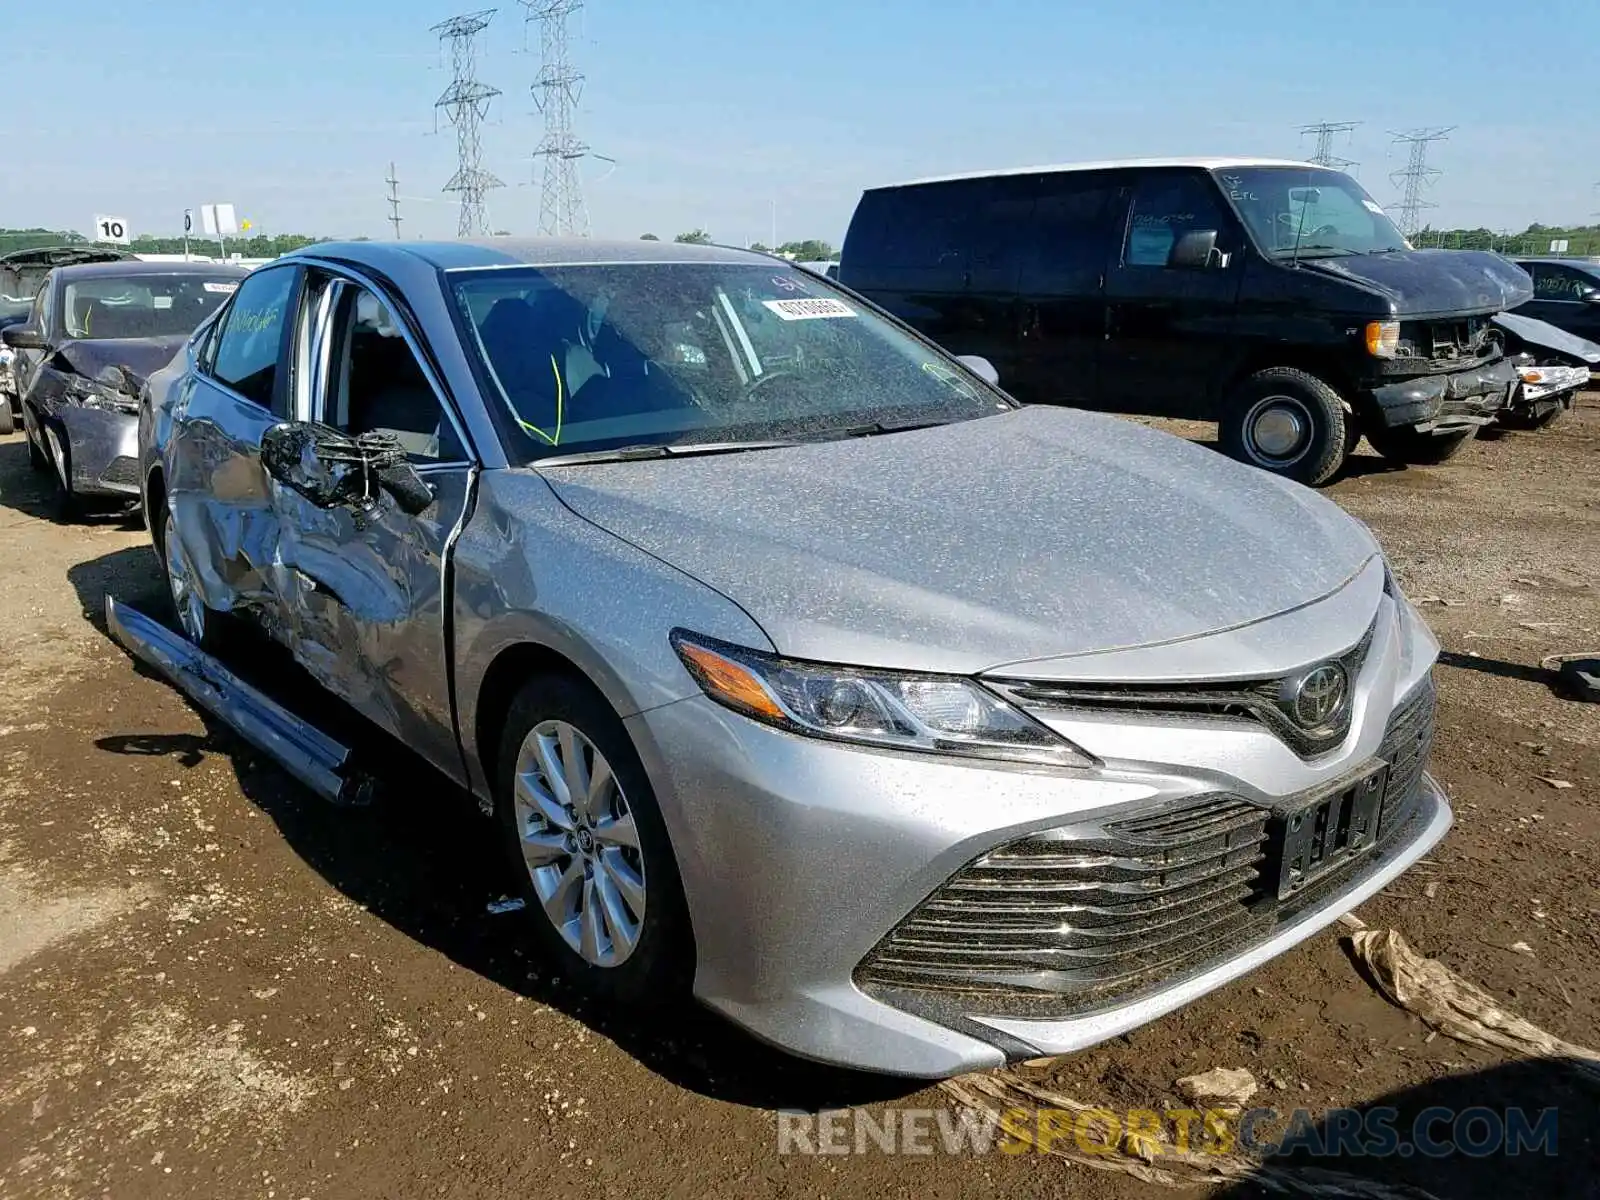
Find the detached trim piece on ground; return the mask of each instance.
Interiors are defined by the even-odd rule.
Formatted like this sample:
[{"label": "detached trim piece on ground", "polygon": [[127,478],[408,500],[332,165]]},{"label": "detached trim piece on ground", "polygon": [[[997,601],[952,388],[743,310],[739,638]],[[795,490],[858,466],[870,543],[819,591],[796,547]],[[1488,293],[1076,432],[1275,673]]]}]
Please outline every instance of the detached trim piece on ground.
[{"label": "detached trim piece on ground", "polygon": [[352,767],[352,751],[298,717],[227,670],[218,660],[151,618],[106,596],[106,621],[112,636],[134,656],[163,675],[201,708],[219,720],[325,800],[340,805],[362,805],[370,802],[373,783]]}]

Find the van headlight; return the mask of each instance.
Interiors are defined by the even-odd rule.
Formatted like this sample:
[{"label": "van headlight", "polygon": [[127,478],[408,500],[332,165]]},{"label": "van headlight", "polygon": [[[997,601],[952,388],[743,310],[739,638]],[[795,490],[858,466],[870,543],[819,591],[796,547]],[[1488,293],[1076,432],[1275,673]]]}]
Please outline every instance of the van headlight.
[{"label": "van headlight", "polygon": [[1372,321],[1365,326],[1365,343],[1369,354],[1375,357],[1388,359],[1397,357],[1400,343],[1400,321]]},{"label": "van headlight", "polygon": [[672,645],[693,678],[709,698],[749,718],[800,735],[885,748],[1061,766],[1093,767],[1097,760],[975,681],[960,677],[892,672],[798,661],[678,630],[671,634]]}]

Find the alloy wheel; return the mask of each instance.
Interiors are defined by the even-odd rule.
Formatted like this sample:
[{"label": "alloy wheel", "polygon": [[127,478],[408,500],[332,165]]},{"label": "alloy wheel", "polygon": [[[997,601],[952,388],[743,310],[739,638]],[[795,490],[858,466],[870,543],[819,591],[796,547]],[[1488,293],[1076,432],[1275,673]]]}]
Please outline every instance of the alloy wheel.
[{"label": "alloy wheel", "polygon": [[519,749],[513,785],[516,826],[522,856],[544,915],[571,949],[590,965],[609,969],[626,961],[638,946],[646,907],[645,871],[635,819],[622,788],[606,758],[582,731],[562,720],[548,720],[533,727]]}]

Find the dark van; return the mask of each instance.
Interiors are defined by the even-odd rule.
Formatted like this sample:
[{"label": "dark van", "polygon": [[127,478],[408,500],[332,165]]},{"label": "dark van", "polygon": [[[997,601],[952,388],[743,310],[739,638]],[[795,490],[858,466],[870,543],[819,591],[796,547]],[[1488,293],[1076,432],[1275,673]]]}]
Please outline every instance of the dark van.
[{"label": "dark van", "polygon": [[1025,401],[1219,421],[1222,446],[1244,461],[1313,485],[1330,480],[1363,433],[1384,456],[1405,463],[1433,463],[1449,456],[1504,404],[1515,376],[1489,317],[1531,298],[1531,280],[1511,262],[1491,253],[1412,249],[1378,204],[1349,175],[1305,163],[1243,159],[1139,160],[1036,168],[908,183],[865,191],[853,218],[842,253],[839,280],[954,352],[989,359],[1008,392]]}]

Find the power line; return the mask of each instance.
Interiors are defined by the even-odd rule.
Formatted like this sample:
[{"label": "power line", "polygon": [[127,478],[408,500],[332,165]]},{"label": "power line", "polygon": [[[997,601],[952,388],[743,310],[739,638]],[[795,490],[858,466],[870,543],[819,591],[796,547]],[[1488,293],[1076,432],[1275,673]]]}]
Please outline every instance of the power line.
[{"label": "power line", "polygon": [[481,124],[487,114],[489,102],[501,92],[476,78],[476,37],[488,26],[497,10],[491,9],[451,18],[430,28],[450,50],[453,80],[434,107],[443,110],[458,134],[458,170],[442,190],[460,194],[459,237],[487,236],[485,192],[504,185],[502,181],[482,168]]},{"label": "power line", "polygon": [[575,117],[585,77],[572,63],[567,19],[582,8],[582,0],[519,0],[527,11],[526,22],[539,22],[541,37],[541,67],[532,88],[535,103],[544,118],[545,133],[532,157],[543,160],[541,206],[539,232],[546,236],[588,236],[589,222],[578,164],[590,151],[575,133]]},{"label": "power line", "polygon": [[400,197],[398,191],[399,182],[396,175],[395,164],[391,162],[387,179],[389,190],[388,202],[392,213],[388,218],[394,229],[395,237],[398,241],[401,237],[401,225],[403,219],[400,214]]},{"label": "power line", "polygon": [[1390,174],[1391,182],[1397,186],[1404,182],[1403,196],[1398,206],[1399,219],[1397,223],[1403,235],[1409,240],[1418,233],[1422,225],[1422,212],[1437,206],[1425,199],[1423,193],[1442,172],[1427,165],[1428,146],[1437,141],[1446,140],[1455,127],[1433,127],[1392,134],[1395,143],[1409,146],[1408,165]]},{"label": "power line", "polygon": [[1361,122],[1323,122],[1300,127],[1300,136],[1316,135],[1316,151],[1308,160],[1323,166],[1341,170],[1359,165],[1356,161],[1335,155],[1333,149],[1336,135],[1351,133]]}]

